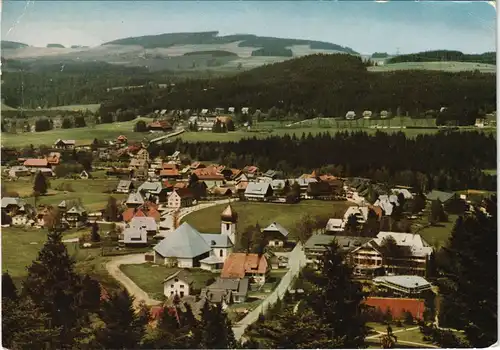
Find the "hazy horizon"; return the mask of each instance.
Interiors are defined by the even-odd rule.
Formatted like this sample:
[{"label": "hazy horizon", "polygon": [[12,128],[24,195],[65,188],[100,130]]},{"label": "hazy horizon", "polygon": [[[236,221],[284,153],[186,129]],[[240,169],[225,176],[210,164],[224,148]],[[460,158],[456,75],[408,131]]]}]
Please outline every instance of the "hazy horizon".
[{"label": "hazy horizon", "polygon": [[457,50],[469,53],[479,53],[496,50],[496,9],[486,2],[460,2],[438,1],[433,2],[395,1],[381,3],[359,1],[315,2],[299,2],[249,1],[227,2],[205,1],[198,2],[104,1],[3,1],[2,6],[2,40],[16,41],[33,46],[45,47],[49,43],[63,44],[66,48],[72,45],[97,46],[103,43],[121,38],[177,32],[193,32],[218,31],[220,35],[241,34],[324,41],[350,47],[363,54],[369,54],[374,52],[405,53],[438,49]]}]

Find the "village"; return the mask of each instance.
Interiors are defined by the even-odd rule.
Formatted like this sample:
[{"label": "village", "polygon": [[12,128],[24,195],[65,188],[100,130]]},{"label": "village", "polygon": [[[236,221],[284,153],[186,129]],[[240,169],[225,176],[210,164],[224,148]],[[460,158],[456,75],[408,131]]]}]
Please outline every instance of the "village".
[{"label": "village", "polygon": [[[197,160],[189,161],[180,151],[152,158],[145,144],[128,142],[127,137],[120,135],[116,139],[79,147],[74,140],[55,140],[51,149],[33,150],[34,157],[16,157],[13,153],[2,168],[2,224],[4,235],[10,227],[39,231],[56,224],[71,234],[65,243],[75,245],[80,250],[96,250],[112,259],[107,266],[108,273],[138,298],[145,294],[153,316],[178,299],[190,304],[195,312],[201,309],[205,301],[222,305],[241,334],[266,305],[270,306],[287,291],[299,296],[304,291],[300,284],[302,269],[317,269],[327,248],[335,240],[353,267],[355,277],[369,293],[366,303],[375,309],[373,320],[379,320],[389,313],[392,318],[421,320],[428,311],[435,316],[434,251],[443,241],[427,241],[421,234],[442,226],[448,216],[466,212],[473,203],[467,194],[436,191],[417,193],[405,186],[390,186],[364,178],[342,178],[313,171],[294,178],[287,178],[280,171],[249,165],[239,169]],[[92,184],[107,183],[99,202],[85,201]],[[89,154],[86,169],[76,166],[71,158],[76,152]],[[49,196],[49,182],[59,182],[57,195]],[[271,205],[284,213],[280,218],[272,217]],[[32,188],[22,196],[13,189]],[[257,222],[249,222],[248,215],[258,216]]]}]

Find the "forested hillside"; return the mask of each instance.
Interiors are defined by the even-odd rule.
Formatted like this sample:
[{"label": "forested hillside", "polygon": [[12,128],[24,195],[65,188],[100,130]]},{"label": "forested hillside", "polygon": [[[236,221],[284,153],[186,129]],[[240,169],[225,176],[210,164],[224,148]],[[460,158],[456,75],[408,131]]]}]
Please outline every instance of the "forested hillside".
[{"label": "forested hillside", "polygon": [[1,43],[1,48],[2,50],[7,49],[14,49],[26,47],[29,46],[26,44],[17,42],[2,40]]},{"label": "forested hillside", "polygon": [[335,55],[313,55],[261,67],[230,77],[214,79],[192,80],[179,84],[172,91],[152,93],[137,91],[104,104],[100,114],[122,109],[139,109],[145,112],[160,108],[177,109],[188,109],[214,108],[222,106],[247,107],[265,110],[274,107],[302,115],[344,116],[348,110],[355,110],[359,116],[364,110],[380,111],[386,110],[418,116],[428,109],[438,110],[443,106],[452,107],[456,110],[482,109],[489,111],[496,109],[496,78],[494,74],[484,74],[473,72],[450,73],[433,71],[403,71],[376,73],[366,71],[366,64],[358,57],[341,54]]},{"label": "forested hillside", "polygon": [[481,54],[465,54],[459,51],[437,50],[435,51],[429,51],[397,56],[389,59],[387,63],[415,62],[423,62],[446,61],[468,62],[472,62],[496,65],[496,52],[488,52]]},{"label": "forested hillside", "polygon": [[296,176],[326,166],[325,171],[338,176],[355,176],[366,177],[377,181],[410,186],[422,189],[457,190],[467,188],[496,189],[496,176],[485,175],[480,169],[496,168],[496,141],[494,136],[475,132],[428,135],[420,135],[415,138],[408,138],[403,133],[389,134],[378,132],[372,136],[361,132],[352,133],[342,132],[334,135],[326,133],[313,136],[304,134],[300,139],[294,136],[274,137],[263,139],[245,139],[238,142],[227,142],[223,143],[207,142],[188,143],[179,140],[165,145],[150,144],[151,155],[156,156],[162,148],[168,153],[178,150],[194,159],[209,159],[228,166],[239,168],[252,164],[265,170],[272,169],[279,170],[290,176]]},{"label": "forested hillside", "polygon": [[287,53],[283,51],[287,46],[298,45],[310,45],[311,49],[316,49],[331,50],[354,54],[358,53],[350,48],[331,43],[311,40],[289,39],[270,37],[264,37],[248,34],[242,34],[222,36],[218,36],[218,31],[210,32],[184,33],[170,33],[157,35],[153,35],[120,39],[105,43],[104,45],[138,45],[146,48],[169,47],[175,45],[193,45],[216,44],[225,44],[240,41],[239,47],[250,47],[263,48],[278,53],[282,52]]}]

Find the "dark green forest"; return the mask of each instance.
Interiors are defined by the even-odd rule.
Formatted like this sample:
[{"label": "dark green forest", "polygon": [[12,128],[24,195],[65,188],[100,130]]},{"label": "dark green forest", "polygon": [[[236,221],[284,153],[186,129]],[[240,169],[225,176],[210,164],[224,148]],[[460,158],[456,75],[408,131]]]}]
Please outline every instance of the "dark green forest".
[{"label": "dark green forest", "polygon": [[47,43],[47,48],[65,48],[64,45],[56,43],[49,43],[48,45]]},{"label": "dark green forest", "polygon": [[264,48],[267,50],[284,50],[287,46],[298,45],[310,45],[311,49],[319,49],[332,50],[354,54],[358,53],[350,48],[331,43],[311,40],[289,39],[270,37],[263,37],[250,34],[241,34],[222,36],[218,36],[218,31],[211,32],[181,33],[172,33],[135,37],[120,39],[105,43],[104,45],[114,44],[115,45],[139,45],[146,48],[169,47],[175,45],[191,45],[214,44],[223,44],[241,41],[238,46],[243,47],[249,47]]},{"label": "dark green forest", "polygon": [[404,133],[388,134],[380,132],[372,135],[361,132],[341,132],[334,135],[325,133],[314,136],[304,134],[300,138],[293,136],[245,139],[238,142],[208,142],[188,143],[180,140],[164,145],[149,145],[151,157],[157,156],[162,148],[168,154],[176,150],[197,160],[213,160],[231,167],[241,168],[251,164],[256,165],[264,170],[273,169],[281,171],[286,175],[295,176],[321,168],[338,176],[356,176],[370,178],[380,182],[411,186],[423,191],[435,189],[444,190],[481,189],[496,190],[496,176],[485,175],[480,169],[496,168],[496,141],[494,136],[476,132],[427,135],[420,135],[414,138],[407,138]]},{"label": "dark green forest", "polygon": [[465,54],[459,51],[439,50],[434,51],[429,51],[410,54],[397,56],[389,59],[387,63],[415,62],[423,62],[446,61],[469,62],[482,63],[487,64],[491,64],[496,65],[496,52],[488,52],[481,54]]},{"label": "dark green forest", "polygon": [[289,57],[293,57],[293,53],[291,49],[285,48],[263,48],[252,51],[252,56],[270,56]]},{"label": "dark green forest", "polygon": [[359,116],[364,109],[378,112],[385,110],[418,116],[429,110],[438,110],[443,106],[452,107],[459,110],[475,110],[482,109],[489,112],[496,108],[496,78],[494,74],[483,74],[475,72],[452,73],[432,71],[402,71],[378,73],[368,72],[365,63],[360,58],[349,55],[339,54],[337,55],[313,55],[261,67],[230,77],[200,80],[191,80],[177,84],[174,90],[151,93],[137,91],[102,105],[101,114],[115,111],[119,109],[138,109],[145,113],[159,108],[178,109],[191,109],[214,108],[221,106],[248,107],[264,110],[276,107],[282,110],[302,114],[332,116],[343,116],[348,110],[355,110]]},{"label": "dark green forest", "polygon": [[1,44],[1,49],[14,49],[26,47],[29,45],[23,43],[10,41],[2,40],[0,44]]}]

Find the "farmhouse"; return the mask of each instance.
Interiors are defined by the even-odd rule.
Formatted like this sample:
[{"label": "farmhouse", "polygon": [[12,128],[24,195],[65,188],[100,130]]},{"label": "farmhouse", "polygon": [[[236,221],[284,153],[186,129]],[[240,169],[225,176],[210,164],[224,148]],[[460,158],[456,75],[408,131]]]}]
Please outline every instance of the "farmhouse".
[{"label": "farmhouse", "polygon": [[136,208],[144,204],[144,200],[140,192],[133,192],[131,193],[130,193],[126,201],[126,204],[128,208]]},{"label": "farmhouse", "polygon": [[164,286],[164,295],[168,298],[173,298],[176,294],[181,298],[190,295],[190,292],[193,281],[190,275],[184,270],[179,270],[171,275],[165,278],[163,282]]},{"label": "farmhouse", "polygon": [[398,207],[399,206],[398,199],[397,195],[380,195],[376,201],[375,200],[374,206],[377,206],[381,208],[386,216],[390,216],[392,214],[394,207]]},{"label": "farmhouse", "polygon": [[281,247],[285,245],[289,232],[282,226],[278,223],[274,222],[267,227],[262,230],[262,231],[269,246],[276,246]]},{"label": "farmhouse", "polygon": [[270,270],[270,267],[265,256],[264,255],[240,253],[231,253],[225,261],[221,274],[221,278],[241,278],[248,277],[250,281],[260,284],[264,284],[267,276]]},{"label": "farmhouse", "polygon": [[54,148],[59,149],[72,149],[74,148],[76,144],[75,140],[67,140],[57,139],[54,143]]},{"label": "farmhouse", "polygon": [[329,235],[312,235],[305,244],[304,248],[308,264],[315,264],[319,262],[326,251],[328,246],[334,241],[336,241],[340,248],[342,250],[347,253],[361,246],[365,243],[371,240],[371,238],[365,237],[337,236]]},{"label": "farmhouse", "polygon": [[245,190],[244,195],[247,200],[254,201],[265,201],[274,194],[271,185],[268,183],[259,183],[249,182]]},{"label": "farmhouse", "polygon": [[132,181],[128,180],[120,180],[117,186],[116,192],[119,193],[130,193],[130,191],[134,189],[134,185],[133,185]]},{"label": "farmhouse", "polygon": [[180,189],[175,189],[168,197],[168,207],[177,209],[190,206],[193,205],[194,197],[194,196],[191,190],[187,188],[178,188]]},{"label": "farmhouse", "polygon": [[148,234],[145,228],[139,227],[127,227],[123,232],[123,241],[122,241],[125,246],[131,246],[135,247],[146,246],[148,242],[148,237],[147,239]]},{"label": "farmhouse", "polygon": [[248,278],[236,279],[218,277],[215,282],[202,290],[200,295],[201,299],[205,299],[212,303],[219,303],[227,305],[234,303],[242,303],[246,301],[249,288],[249,282]]},{"label": "farmhouse", "polygon": [[160,121],[155,121],[148,124],[148,130],[151,131],[163,132],[172,130],[172,126],[168,121],[164,120]]},{"label": "farmhouse", "polygon": [[31,170],[32,172],[40,169],[41,168],[46,168],[48,167],[48,163],[47,159],[35,159],[31,158],[33,159],[27,159],[25,160],[23,165]]},{"label": "farmhouse", "polygon": [[336,234],[340,233],[344,231],[343,226],[343,221],[342,219],[330,218],[327,223],[325,228],[327,233]]},{"label": "farmhouse", "polygon": [[70,227],[80,227],[84,225],[87,221],[87,213],[86,211],[81,205],[77,204],[66,211],[66,213],[65,218],[68,223]]}]

